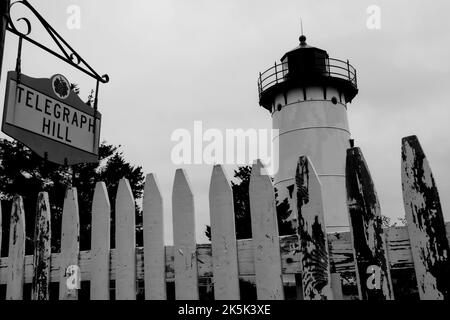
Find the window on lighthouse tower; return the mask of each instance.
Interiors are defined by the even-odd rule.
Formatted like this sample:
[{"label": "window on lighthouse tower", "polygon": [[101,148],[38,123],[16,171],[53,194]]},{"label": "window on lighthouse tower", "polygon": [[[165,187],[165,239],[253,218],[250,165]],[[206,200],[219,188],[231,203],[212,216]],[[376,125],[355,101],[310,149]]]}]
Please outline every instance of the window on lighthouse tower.
[{"label": "window on lighthouse tower", "polygon": [[287,75],[288,71],[288,58],[287,56],[281,61],[282,65],[282,72],[283,78]]}]

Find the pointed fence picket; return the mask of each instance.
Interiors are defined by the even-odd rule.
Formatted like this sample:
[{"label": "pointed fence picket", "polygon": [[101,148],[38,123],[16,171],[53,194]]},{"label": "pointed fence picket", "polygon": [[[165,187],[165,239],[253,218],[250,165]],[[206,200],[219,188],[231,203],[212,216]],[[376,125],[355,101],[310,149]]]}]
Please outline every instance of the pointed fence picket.
[{"label": "pointed fence picket", "polygon": [[199,300],[198,283],[198,278],[195,231],[195,223],[194,200],[192,190],[186,174],[184,170],[178,169],[175,174],[172,198],[173,222],[174,256],[175,288],[175,295],[177,300]]},{"label": "pointed fence picket", "polygon": [[135,253],[136,249],[135,224],[135,203],[131,188],[127,179],[121,179],[117,190],[115,212],[115,236],[116,258],[116,268],[115,291],[117,300],[136,300],[136,257]]},{"label": "pointed fence picket", "polygon": [[32,293],[32,300],[48,300],[49,296],[51,257],[51,218],[49,198],[47,192],[40,192],[38,195],[37,206],[34,241],[35,246],[34,249],[33,272]]},{"label": "pointed fence picket", "polygon": [[3,229],[2,212],[2,202],[0,199],[0,259],[2,255],[2,245]]},{"label": "pointed fence picket", "polygon": [[62,221],[61,244],[61,256],[60,275],[59,298],[61,300],[78,300],[78,291],[80,288],[79,252],[80,227],[79,222],[78,197],[76,188],[69,187],[66,191],[63,208]]},{"label": "pointed fence picket", "polygon": [[389,300],[393,299],[393,291],[386,249],[385,237],[382,226],[382,220],[380,208],[377,195],[368,167],[360,149],[358,148],[351,148],[347,150],[346,169],[346,178],[347,200],[353,245],[356,261],[356,271],[359,295],[362,300]]},{"label": "pointed fence picket", "polygon": [[210,185],[209,193],[211,232],[211,240],[213,264],[214,294],[216,300],[240,300],[237,248],[235,225],[235,216],[233,204],[233,195],[228,177],[227,177],[223,167],[217,164],[213,169]]},{"label": "pointed fence picket", "polygon": [[155,174],[149,174],[146,178],[143,202],[143,227],[144,249],[144,263],[145,285],[145,298],[148,300],[166,300],[165,260],[164,239],[163,204],[163,200]]},{"label": "pointed fence picket", "polygon": [[275,200],[274,189],[270,178],[261,162],[258,160],[252,167],[252,171],[250,181],[250,206],[252,233],[254,254],[255,275],[257,294],[257,298],[261,300],[280,300],[284,298],[282,275],[281,261],[276,209]]},{"label": "pointed fence picket", "polygon": [[[420,299],[448,299],[450,267],[448,258],[449,248],[450,223],[444,223],[437,190],[429,165],[416,137],[408,137],[403,140],[402,157],[402,183],[408,226],[381,229],[379,204],[370,174],[359,148],[349,149],[347,182],[352,233],[325,234],[323,227],[326,214],[322,208],[320,181],[315,174],[312,163],[305,157],[301,157],[296,173],[296,190],[293,200],[298,207],[300,227],[299,234],[279,237],[273,186],[260,161],[253,165],[249,191],[250,209],[253,239],[236,240],[235,231],[233,194],[222,165],[213,167],[209,191],[212,244],[196,245],[194,195],[185,172],[181,169],[176,171],[172,196],[174,246],[164,246],[162,196],[154,175],[147,175],[144,192],[143,213],[144,248],[136,248],[135,202],[128,180],[120,179],[115,202],[115,234],[116,248],[110,249],[110,229],[111,207],[106,186],[102,181],[96,184],[92,204],[92,235],[91,250],[79,252],[79,216],[76,188],[68,188],[64,202],[61,231],[61,253],[51,253],[50,204],[46,192],[38,194],[33,255],[25,256],[25,217],[22,197],[17,196],[12,200],[8,257],[0,257],[0,285],[6,285],[6,299],[23,299],[24,284],[31,284],[32,292],[31,298],[37,300],[49,300],[49,283],[59,283],[59,299],[77,299],[80,279],[90,282],[90,298],[96,300],[110,299],[110,282],[115,280],[115,296],[117,300],[136,299],[137,282],[144,282],[146,299],[166,299],[166,283],[175,282],[175,299],[199,299],[199,286],[213,279],[215,299],[240,299],[239,279],[255,284],[258,299],[283,299],[283,275],[291,275],[297,283],[297,299],[330,298],[343,299],[340,274],[357,272],[362,299],[391,299],[390,270],[402,271],[415,268]],[[367,285],[375,288],[379,284],[380,290],[369,292]]]},{"label": "pointed fence picket", "polygon": [[403,194],[407,223],[419,292],[421,299],[426,300],[450,300],[450,253],[443,214],[436,184],[428,161],[416,136],[411,136],[402,139],[402,178]]},{"label": "pointed fence picket", "polygon": [[24,271],[25,251],[25,242],[26,238],[25,231],[25,216],[22,196],[16,196],[13,200],[11,213],[10,228],[9,246],[8,267],[6,295],[6,300],[21,300],[23,297]]},{"label": "pointed fence picket", "polygon": [[311,162],[305,155],[299,158],[295,176],[295,192],[296,208],[299,224],[298,232],[302,257],[301,261],[302,271],[302,280],[303,296],[305,300],[328,300],[333,299],[331,290],[330,267],[327,237],[325,226],[322,196],[322,187],[314,167]]},{"label": "pointed fence picket", "polygon": [[92,215],[91,260],[92,261],[91,272],[92,278],[90,282],[90,296],[91,300],[109,300],[110,296],[110,290],[109,286],[110,282],[109,266],[110,258],[110,228],[111,208],[106,186],[104,182],[98,182],[96,185],[93,198],[92,209]]}]

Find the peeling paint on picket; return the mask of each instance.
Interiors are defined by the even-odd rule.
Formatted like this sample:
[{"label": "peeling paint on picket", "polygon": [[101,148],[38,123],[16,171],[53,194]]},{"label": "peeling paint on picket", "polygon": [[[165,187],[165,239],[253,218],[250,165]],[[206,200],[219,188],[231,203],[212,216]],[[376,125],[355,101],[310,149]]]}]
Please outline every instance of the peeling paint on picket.
[{"label": "peeling paint on picket", "polygon": [[143,202],[143,226],[144,248],[144,252],[145,294],[146,300],[166,300],[165,267],[164,234],[163,209],[163,200],[155,174],[149,174],[146,178]]},{"label": "peeling paint on picket", "polygon": [[90,282],[90,296],[91,300],[109,300],[110,296],[109,284],[110,284],[109,264],[110,260],[110,228],[111,208],[106,186],[104,182],[98,182],[95,187],[92,206],[92,235],[91,239],[92,269],[91,267],[92,279]]},{"label": "peeling paint on picket", "polygon": [[259,159],[258,160],[253,166],[250,181],[250,205],[252,232],[254,255],[254,261],[257,295],[258,300],[280,300],[284,299],[282,276],[280,248],[274,190],[271,180]]},{"label": "peeling paint on picket", "polygon": [[347,150],[346,169],[346,178],[347,198],[353,246],[356,259],[356,271],[358,283],[358,288],[360,299],[367,300],[389,300],[393,299],[393,292],[388,263],[386,248],[385,237],[382,226],[382,219],[377,194],[370,173],[363,155],[359,148],[351,148]]},{"label": "peeling paint on picket", "polygon": [[194,204],[194,199],[191,187],[185,172],[183,169],[177,169],[174,181],[172,197],[173,223],[174,255],[175,289],[175,296],[177,300],[199,300],[198,283],[197,259],[196,252],[195,215]]},{"label": "peeling paint on picket", "polygon": [[449,244],[447,238],[445,225],[437,187],[428,161],[416,136],[402,138],[402,182],[404,203],[412,253],[420,297],[424,300],[450,300],[450,275]]},{"label": "peeling paint on picket", "polygon": [[3,232],[2,211],[2,202],[0,199],[0,258],[1,256],[2,240]]},{"label": "peeling paint on picket", "polygon": [[240,298],[236,235],[235,228],[235,216],[233,204],[233,195],[229,180],[222,165],[215,165],[213,169],[210,185],[209,193],[211,232],[211,238],[213,265],[214,293],[215,300],[239,300]]},{"label": "peeling paint on picket", "polygon": [[23,294],[25,255],[25,216],[22,196],[15,196],[13,200],[11,212],[9,245],[8,268],[7,280],[6,297],[7,300],[22,300]]},{"label": "peeling paint on picket", "polygon": [[77,300],[81,282],[81,274],[79,266],[79,247],[80,233],[79,214],[77,190],[78,189],[69,187],[66,191],[63,208],[62,220],[61,243],[61,264],[60,275],[59,298],[61,300]]},{"label": "peeling paint on picket", "polygon": [[116,300],[136,300],[136,265],[135,250],[136,246],[135,225],[135,202],[128,179],[121,179],[117,191],[115,209],[115,245],[117,253],[116,264]]},{"label": "peeling paint on picket", "polygon": [[300,244],[300,248],[302,255],[301,263],[302,269],[302,280],[303,296],[305,300],[328,300],[333,299],[330,284],[330,266],[328,252],[328,245],[324,219],[324,213],[322,197],[322,187],[314,167],[310,160],[305,155],[299,158],[296,170],[295,179],[295,191],[296,207],[299,224],[298,231]]},{"label": "peeling paint on picket", "polygon": [[34,251],[33,271],[34,269],[32,288],[32,300],[49,300],[49,294],[51,258],[51,216],[49,198],[47,192],[42,192],[38,193],[34,241],[35,246]]}]

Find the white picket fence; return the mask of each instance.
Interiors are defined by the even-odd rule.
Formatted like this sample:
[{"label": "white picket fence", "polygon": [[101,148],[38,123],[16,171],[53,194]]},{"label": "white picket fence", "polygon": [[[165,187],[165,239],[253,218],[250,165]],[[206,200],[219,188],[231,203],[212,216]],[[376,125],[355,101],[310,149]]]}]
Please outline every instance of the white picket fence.
[{"label": "white picket fence", "polygon": [[[176,171],[172,196],[174,246],[165,246],[163,229],[163,199],[154,173],[146,177],[143,204],[143,225],[144,247],[136,247],[135,230],[135,203],[129,183],[126,179],[120,180],[115,201],[115,249],[110,249],[110,221],[111,207],[105,184],[98,181],[93,197],[91,251],[79,251],[80,230],[77,191],[74,187],[67,190],[64,202],[62,219],[61,252],[51,253],[50,208],[48,196],[45,192],[39,194],[37,207],[34,255],[25,256],[25,223],[23,203],[21,196],[14,197],[11,215],[9,246],[9,256],[0,258],[0,285],[6,285],[6,299],[22,299],[24,294],[24,284],[32,284],[32,300],[49,300],[49,283],[59,283],[59,299],[78,299],[78,280],[88,281],[90,286],[90,300],[108,300],[113,289],[116,299],[131,300],[136,299],[138,282],[144,282],[145,299],[159,300],[167,298],[166,282],[174,282],[176,299],[199,300],[199,283],[206,279],[211,279],[214,287],[214,299],[240,300],[239,278],[255,283],[258,299],[284,299],[283,275],[298,276],[307,265],[302,260],[302,247],[297,235],[279,237],[277,223],[274,190],[269,176],[264,173],[264,169],[259,161],[253,165],[250,183],[250,204],[253,239],[236,241],[232,189],[222,165],[215,165],[212,171],[209,194],[212,244],[197,245],[195,239],[194,196],[185,171],[180,169]],[[339,299],[342,295],[340,277],[341,272],[355,271],[354,246],[355,237],[348,233],[327,234],[328,247],[324,251],[332,268],[327,267],[324,274],[331,273],[328,279],[332,292],[316,292],[316,296]],[[394,227],[383,231],[381,235],[386,243],[386,255],[389,269],[394,270],[415,268],[419,284],[421,275],[426,274],[427,270],[421,270],[423,264],[416,254],[416,238],[410,242],[407,227]],[[308,298],[314,287],[305,288],[300,277],[296,277],[299,294],[298,299]],[[308,198],[316,200],[303,214],[317,211],[314,206],[320,205],[320,196],[316,193]],[[308,192],[320,189],[320,183],[310,175],[313,186]],[[450,225],[446,224],[446,236],[450,234]],[[308,268],[314,271],[315,265],[308,264]],[[114,289],[110,287],[111,280],[115,281]],[[303,291],[308,293],[308,297],[302,297]],[[443,299],[442,295],[430,298]],[[302,165],[313,165],[303,161]]]}]

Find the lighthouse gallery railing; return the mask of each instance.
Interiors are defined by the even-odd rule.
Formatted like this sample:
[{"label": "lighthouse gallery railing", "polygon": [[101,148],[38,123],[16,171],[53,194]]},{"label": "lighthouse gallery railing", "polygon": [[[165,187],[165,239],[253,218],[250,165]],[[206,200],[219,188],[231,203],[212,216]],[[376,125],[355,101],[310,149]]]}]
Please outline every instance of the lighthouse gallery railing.
[{"label": "lighthouse gallery railing", "polygon": [[[333,77],[343,79],[351,82],[353,86],[357,87],[357,77],[356,70],[349,62],[331,58],[328,58],[325,64],[316,64],[314,67],[325,77]],[[274,65],[259,74],[258,83],[259,96],[267,89],[279,83],[286,81],[288,78],[288,66],[287,62],[277,64],[276,61]]]}]

